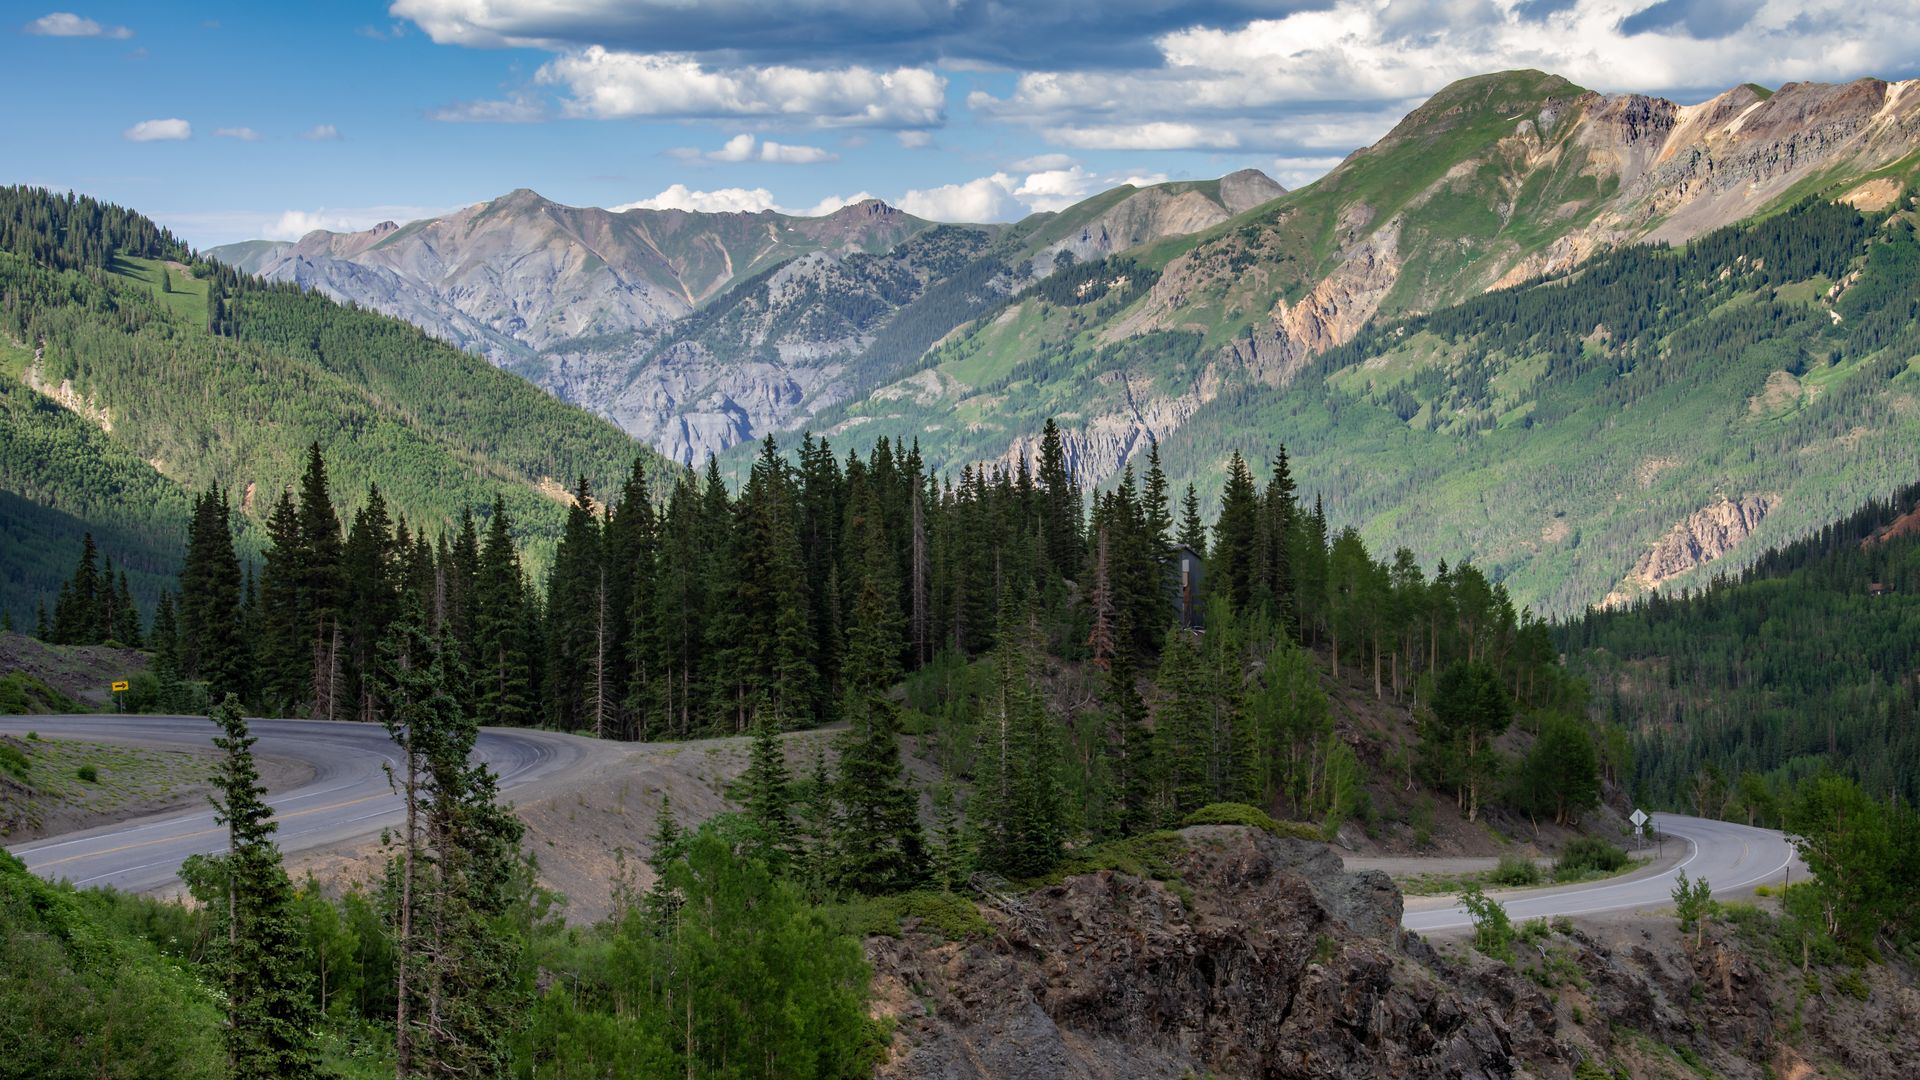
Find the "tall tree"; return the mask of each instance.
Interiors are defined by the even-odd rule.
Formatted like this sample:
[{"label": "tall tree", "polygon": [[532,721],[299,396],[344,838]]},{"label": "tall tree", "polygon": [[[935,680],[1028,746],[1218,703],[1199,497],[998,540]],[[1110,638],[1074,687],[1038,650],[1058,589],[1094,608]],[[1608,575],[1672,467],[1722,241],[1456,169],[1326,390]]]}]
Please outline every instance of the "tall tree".
[{"label": "tall tree", "polygon": [[237,698],[229,693],[210,717],[221,731],[213,741],[223,754],[216,776],[216,821],[228,829],[228,849],[218,868],[225,882],[224,931],[219,962],[228,1015],[226,1037],[230,1074],[236,1078],[269,1080],[318,1074],[313,1035],[316,1018],[302,956],[304,943],[295,913],[295,895],[272,837],[276,827],[253,756],[251,735]]}]

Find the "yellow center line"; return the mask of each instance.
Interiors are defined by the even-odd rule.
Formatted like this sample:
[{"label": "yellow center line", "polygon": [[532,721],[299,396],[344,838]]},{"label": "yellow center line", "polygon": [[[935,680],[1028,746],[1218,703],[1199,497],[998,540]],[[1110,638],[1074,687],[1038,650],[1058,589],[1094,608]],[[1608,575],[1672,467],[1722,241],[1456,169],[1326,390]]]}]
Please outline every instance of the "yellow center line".
[{"label": "yellow center line", "polygon": [[[171,843],[224,832],[223,828],[211,828],[185,834],[174,834],[100,850],[80,853],[41,863],[35,863],[32,868],[37,870],[81,859],[97,857],[164,843]],[[387,796],[382,793],[322,806],[309,808],[284,815],[277,815],[275,820],[280,821],[320,812],[339,809]]]}]

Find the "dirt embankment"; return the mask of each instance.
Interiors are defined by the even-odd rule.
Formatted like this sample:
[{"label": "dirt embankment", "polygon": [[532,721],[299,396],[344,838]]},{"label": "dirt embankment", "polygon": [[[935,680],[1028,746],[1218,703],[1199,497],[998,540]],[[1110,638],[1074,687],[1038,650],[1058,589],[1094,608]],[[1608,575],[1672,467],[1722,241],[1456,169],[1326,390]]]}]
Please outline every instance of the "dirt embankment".
[{"label": "dirt embankment", "polygon": [[58,692],[92,709],[106,709],[112,701],[111,682],[128,679],[149,666],[147,654],[135,649],[100,646],[52,646],[28,635],[15,632],[0,632],[0,675],[21,672],[36,678]]},{"label": "dirt embankment", "polygon": [[[213,790],[212,777],[219,756],[217,750],[151,746],[132,742],[99,743],[59,738],[20,738],[0,734],[0,757],[7,762],[24,761],[24,767],[0,770],[0,838],[11,844],[88,829],[143,816],[205,807]],[[298,786],[311,778],[314,770],[304,763],[263,755],[255,758],[263,782],[271,793]]]}]

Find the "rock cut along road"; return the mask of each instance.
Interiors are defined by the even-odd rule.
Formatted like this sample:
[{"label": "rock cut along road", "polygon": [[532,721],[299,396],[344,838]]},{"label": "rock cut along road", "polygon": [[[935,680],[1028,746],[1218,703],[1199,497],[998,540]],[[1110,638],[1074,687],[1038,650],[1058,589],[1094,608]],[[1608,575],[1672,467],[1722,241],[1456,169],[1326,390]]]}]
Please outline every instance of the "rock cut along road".
[{"label": "rock cut along road", "polygon": [[[1655,814],[1654,825],[1666,837],[1665,844],[1686,846],[1677,863],[1638,870],[1624,877],[1590,883],[1495,894],[1513,921],[1562,916],[1572,917],[1659,908],[1670,905],[1678,874],[1684,870],[1691,879],[1707,878],[1715,897],[1728,898],[1787,878],[1795,853],[1781,832],[1674,814]],[[1416,899],[1410,902],[1402,920],[1405,928],[1424,933],[1453,931],[1471,927],[1472,919],[1457,902],[1426,906]]]},{"label": "rock cut along road", "polygon": [[[402,821],[403,803],[390,785],[387,769],[401,766],[399,750],[382,727],[356,721],[250,720],[256,754],[298,760],[314,769],[310,781],[268,797],[278,824],[277,841],[286,855],[361,840]],[[33,872],[45,878],[138,892],[162,890],[179,884],[178,871],[188,855],[222,852],[227,842],[210,806],[132,819],[9,847]],[[17,735],[32,729],[46,736],[95,741],[131,742],[156,747],[210,747],[216,729],[206,717],[88,715],[0,717],[0,732]],[[481,731],[476,752],[497,774],[502,792],[563,778],[586,761],[595,743],[576,737],[534,730],[488,728]]]}]

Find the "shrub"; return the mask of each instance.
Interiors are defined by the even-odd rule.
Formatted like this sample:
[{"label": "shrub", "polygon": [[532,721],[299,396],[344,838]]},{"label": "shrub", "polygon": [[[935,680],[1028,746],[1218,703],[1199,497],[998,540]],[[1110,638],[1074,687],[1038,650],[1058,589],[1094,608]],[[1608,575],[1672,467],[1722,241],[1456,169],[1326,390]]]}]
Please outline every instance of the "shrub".
[{"label": "shrub", "polygon": [[1540,882],[1541,874],[1538,866],[1532,859],[1524,856],[1508,854],[1501,857],[1496,868],[1488,873],[1488,880],[1493,884],[1511,887],[1520,887],[1536,885]]},{"label": "shrub", "polygon": [[1555,877],[1568,878],[1594,873],[1614,873],[1625,867],[1629,861],[1627,853],[1622,849],[1597,837],[1578,837],[1562,850],[1555,867]]},{"label": "shrub", "polygon": [[24,781],[30,769],[30,762],[21,749],[7,742],[0,742],[0,770]]},{"label": "shrub", "polygon": [[1305,840],[1322,840],[1322,831],[1314,826],[1296,822],[1280,822],[1258,808],[1244,803],[1221,802],[1206,805],[1194,811],[1183,820],[1183,826],[1217,825],[1234,825],[1256,827],[1275,835]]},{"label": "shrub", "polygon": [[1513,958],[1513,944],[1516,934],[1509,917],[1502,905],[1486,897],[1477,885],[1468,888],[1460,897],[1460,902],[1472,919],[1474,926],[1473,948],[1492,958],[1505,962],[1511,962]]},{"label": "shrub", "polygon": [[76,771],[77,778],[88,783],[98,783],[98,772],[96,767],[91,764],[83,764]]}]

